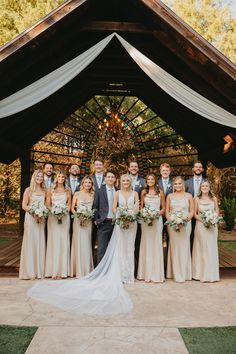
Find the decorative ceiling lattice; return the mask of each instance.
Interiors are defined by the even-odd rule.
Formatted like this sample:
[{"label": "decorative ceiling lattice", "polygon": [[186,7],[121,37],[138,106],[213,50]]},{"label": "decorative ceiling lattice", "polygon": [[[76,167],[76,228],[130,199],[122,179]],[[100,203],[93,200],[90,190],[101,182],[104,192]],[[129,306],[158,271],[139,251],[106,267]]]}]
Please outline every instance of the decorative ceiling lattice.
[{"label": "decorative ceiling lattice", "polygon": [[49,160],[56,165],[66,167],[73,163],[78,163],[81,167],[81,174],[83,175],[91,172],[92,163],[96,157],[104,159],[106,167],[112,168],[119,173],[125,172],[129,161],[136,160],[139,162],[140,172],[145,175],[148,171],[158,172],[161,163],[166,162],[170,164],[173,168],[173,174],[190,175],[192,162],[197,158],[197,151],[164,121],[137,97],[121,96],[94,96],[82,106],[62,122],[36,144],[34,146],[31,151],[31,156],[32,162],[37,166]]}]

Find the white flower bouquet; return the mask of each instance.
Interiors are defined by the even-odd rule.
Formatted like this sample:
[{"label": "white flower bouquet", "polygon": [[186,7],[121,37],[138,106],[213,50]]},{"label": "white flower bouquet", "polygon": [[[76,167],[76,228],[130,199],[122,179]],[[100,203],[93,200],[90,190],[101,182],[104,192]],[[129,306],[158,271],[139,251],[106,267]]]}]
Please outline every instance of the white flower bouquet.
[{"label": "white flower bouquet", "polygon": [[48,209],[45,205],[45,204],[39,201],[34,201],[30,207],[29,214],[36,218],[37,223],[41,223],[42,221],[48,217]]},{"label": "white flower bouquet", "polygon": [[166,221],[165,224],[165,225],[169,225],[172,228],[177,232],[180,232],[181,228],[186,226],[189,220],[187,216],[184,214],[183,210],[176,210],[172,212],[171,211],[170,220]]},{"label": "white flower bouquet", "polygon": [[126,207],[118,207],[114,221],[114,223],[118,225],[123,229],[128,229],[130,226],[130,224],[137,220],[137,213],[133,207],[133,209]]},{"label": "white flower bouquet", "polygon": [[66,216],[69,212],[69,210],[67,206],[58,204],[57,205],[53,205],[51,209],[51,214],[55,217],[57,218],[58,224],[62,224],[62,220],[64,216]]},{"label": "white flower bouquet", "polygon": [[148,226],[152,226],[154,220],[160,218],[159,211],[148,205],[147,205],[141,210],[140,211],[138,215],[138,222],[142,224],[142,223],[146,223]]},{"label": "white flower bouquet", "polygon": [[81,226],[85,226],[93,219],[95,211],[95,209],[92,209],[91,206],[88,206],[83,204],[79,204],[77,207],[75,214],[74,212],[74,217],[78,218]]},{"label": "white flower bouquet", "polygon": [[201,211],[200,216],[201,218],[204,226],[207,228],[209,228],[213,226],[215,226],[220,223],[223,219],[222,217],[218,216],[218,215],[215,211],[211,210],[206,210],[202,212]]}]

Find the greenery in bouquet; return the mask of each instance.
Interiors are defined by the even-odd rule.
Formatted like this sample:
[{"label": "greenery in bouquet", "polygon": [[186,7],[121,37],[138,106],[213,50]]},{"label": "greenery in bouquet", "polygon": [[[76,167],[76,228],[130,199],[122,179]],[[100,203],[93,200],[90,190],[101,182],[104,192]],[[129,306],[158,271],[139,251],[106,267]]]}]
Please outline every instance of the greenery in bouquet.
[{"label": "greenery in bouquet", "polygon": [[201,211],[200,216],[201,218],[204,226],[207,228],[209,228],[213,226],[215,226],[223,220],[223,218],[219,216],[218,215],[215,211],[211,210],[206,210],[202,212]]},{"label": "greenery in bouquet", "polygon": [[130,224],[137,220],[137,213],[135,210],[135,208],[132,209],[127,207],[118,207],[114,221],[115,224],[120,226],[123,229],[128,229],[130,226]]},{"label": "greenery in bouquet", "polygon": [[148,205],[146,205],[138,214],[138,222],[142,224],[142,223],[146,223],[147,225],[152,226],[154,220],[158,219],[160,217],[159,212],[159,211],[152,207]]},{"label": "greenery in bouquet", "polygon": [[169,225],[172,228],[177,232],[180,232],[181,228],[186,226],[189,220],[187,216],[184,214],[183,210],[176,210],[172,212],[171,211],[170,220],[165,221],[165,225]]},{"label": "greenery in bouquet", "polygon": [[57,218],[58,224],[62,224],[63,217],[67,215],[69,212],[69,211],[68,207],[63,205],[57,204],[58,205],[53,205],[51,209],[51,214],[55,217]]},{"label": "greenery in bouquet", "polygon": [[78,218],[81,226],[86,226],[93,218],[95,213],[95,209],[93,209],[89,206],[81,204],[79,205],[78,205],[75,214],[74,212],[74,217]]},{"label": "greenery in bouquet", "polygon": [[45,204],[39,201],[34,201],[30,207],[29,213],[34,217],[36,218],[37,223],[41,223],[42,221],[48,217],[48,209],[45,205]]}]

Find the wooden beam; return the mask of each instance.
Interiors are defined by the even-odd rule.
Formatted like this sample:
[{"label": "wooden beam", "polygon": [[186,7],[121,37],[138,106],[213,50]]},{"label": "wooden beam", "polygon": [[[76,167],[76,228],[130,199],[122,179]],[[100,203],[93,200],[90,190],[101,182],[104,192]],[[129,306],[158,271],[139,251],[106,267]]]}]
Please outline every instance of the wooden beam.
[{"label": "wooden beam", "polygon": [[107,32],[105,31],[112,32],[121,32],[136,33],[149,34],[150,32],[147,28],[139,23],[131,22],[126,22],[106,21],[93,21],[86,23],[87,24],[80,29],[86,31],[102,31]]}]

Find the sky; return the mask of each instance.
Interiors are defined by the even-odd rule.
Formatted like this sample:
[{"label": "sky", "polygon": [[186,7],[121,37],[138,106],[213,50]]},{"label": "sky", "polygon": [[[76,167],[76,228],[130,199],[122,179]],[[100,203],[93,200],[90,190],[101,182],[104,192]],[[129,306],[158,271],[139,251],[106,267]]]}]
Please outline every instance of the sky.
[{"label": "sky", "polygon": [[230,0],[232,1],[228,0],[223,0],[224,3],[229,4],[229,5],[232,10],[234,16],[236,16],[236,0]]}]

